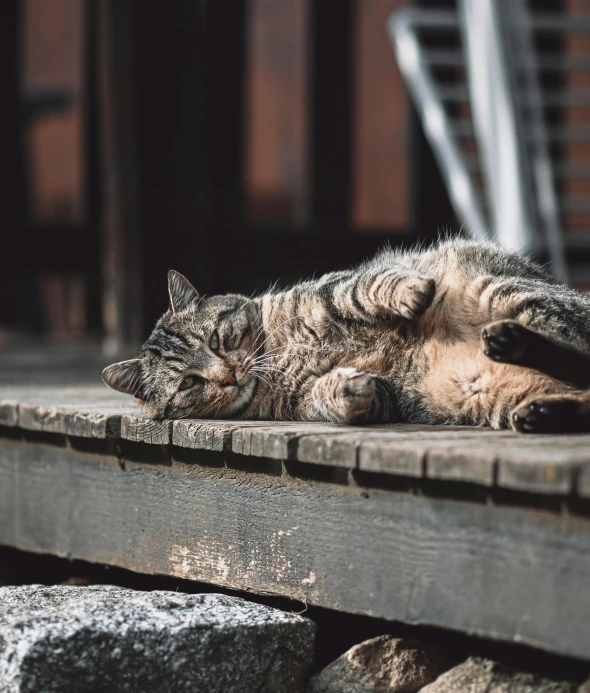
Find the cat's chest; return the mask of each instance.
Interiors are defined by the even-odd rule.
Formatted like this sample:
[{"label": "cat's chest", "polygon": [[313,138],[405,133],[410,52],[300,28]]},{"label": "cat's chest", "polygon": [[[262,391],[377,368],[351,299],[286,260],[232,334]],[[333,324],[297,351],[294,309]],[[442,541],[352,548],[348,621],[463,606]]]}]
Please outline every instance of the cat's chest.
[{"label": "cat's chest", "polygon": [[481,327],[489,321],[488,312],[482,304],[482,295],[483,287],[488,283],[489,277],[483,275],[471,279],[460,276],[450,277],[440,282],[432,304],[416,324],[416,335],[418,339],[426,340],[430,339],[441,340],[465,340],[469,341],[474,338],[478,338]]}]

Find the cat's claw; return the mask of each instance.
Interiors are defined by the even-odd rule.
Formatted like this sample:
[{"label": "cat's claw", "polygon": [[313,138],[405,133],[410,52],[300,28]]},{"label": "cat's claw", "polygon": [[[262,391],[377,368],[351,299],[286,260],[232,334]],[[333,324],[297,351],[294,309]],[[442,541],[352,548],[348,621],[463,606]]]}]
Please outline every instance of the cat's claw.
[{"label": "cat's claw", "polygon": [[510,320],[502,320],[490,324],[483,328],[481,335],[482,348],[485,355],[492,360],[499,362],[517,364],[521,361],[526,349],[526,345],[524,337],[525,329],[519,322]]}]

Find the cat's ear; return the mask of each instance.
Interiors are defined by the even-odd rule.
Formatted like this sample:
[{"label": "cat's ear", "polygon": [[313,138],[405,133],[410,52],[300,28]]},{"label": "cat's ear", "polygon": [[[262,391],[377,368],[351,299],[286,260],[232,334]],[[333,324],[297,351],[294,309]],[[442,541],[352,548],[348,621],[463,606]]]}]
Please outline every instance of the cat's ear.
[{"label": "cat's ear", "polygon": [[168,275],[168,287],[170,307],[170,311],[173,313],[184,309],[199,299],[199,294],[190,282],[181,274],[173,270],[169,270]]},{"label": "cat's ear", "polygon": [[105,368],[101,374],[102,380],[111,388],[125,394],[137,395],[141,385],[141,363],[140,359],[132,359],[125,361],[115,363]]}]

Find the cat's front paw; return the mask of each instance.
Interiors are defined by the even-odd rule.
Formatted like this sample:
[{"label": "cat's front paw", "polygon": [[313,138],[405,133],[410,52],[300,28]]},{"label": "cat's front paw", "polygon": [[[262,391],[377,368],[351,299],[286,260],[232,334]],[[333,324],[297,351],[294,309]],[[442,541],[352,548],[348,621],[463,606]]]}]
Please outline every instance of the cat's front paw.
[{"label": "cat's front paw", "polygon": [[482,350],[487,357],[498,362],[516,364],[520,363],[524,355],[526,348],[526,329],[521,323],[511,320],[501,320],[490,324],[483,328],[481,335]]},{"label": "cat's front paw", "polygon": [[395,313],[407,319],[414,319],[420,317],[431,305],[435,295],[436,287],[434,279],[428,277],[416,276],[413,276],[402,279],[397,285],[393,294],[393,309]]},{"label": "cat's front paw", "polygon": [[314,388],[314,396],[321,407],[327,407],[336,421],[349,424],[360,422],[368,410],[373,400],[376,387],[374,377],[355,368],[343,367],[334,370],[319,381]]},{"label": "cat's front paw", "polygon": [[377,290],[377,295],[381,304],[394,314],[410,320],[420,317],[431,306],[436,290],[436,282],[429,277],[412,276],[401,279],[393,272],[383,276]]},{"label": "cat's front paw", "polygon": [[377,279],[371,288],[370,293],[375,305],[386,315],[399,316],[408,319],[415,319],[422,315],[431,305],[435,295],[436,287],[434,279],[417,275],[401,278],[395,270],[383,272]]}]

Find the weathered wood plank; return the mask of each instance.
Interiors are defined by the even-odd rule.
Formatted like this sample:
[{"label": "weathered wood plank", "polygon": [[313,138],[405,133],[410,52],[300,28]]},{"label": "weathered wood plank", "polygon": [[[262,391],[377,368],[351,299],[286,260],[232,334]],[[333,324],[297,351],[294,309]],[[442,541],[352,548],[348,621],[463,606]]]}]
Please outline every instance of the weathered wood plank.
[{"label": "weathered wood plank", "polygon": [[580,467],[589,462],[589,448],[590,438],[586,436],[535,436],[518,442],[509,448],[500,451],[498,461],[498,476],[497,483],[501,487],[546,494],[568,494],[574,492]]},{"label": "weathered wood plank", "polygon": [[236,428],[232,433],[232,451],[238,454],[288,460],[297,458],[297,448],[300,440],[308,435],[329,434],[343,429],[336,425],[319,423],[287,422],[277,422],[271,424],[260,422],[258,426]]},{"label": "weathered wood plank", "polygon": [[181,447],[205,450],[232,450],[238,454],[267,457],[275,459],[285,459],[292,458],[296,441],[310,432],[341,430],[338,426],[318,423],[258,421],[218,420],[183,420],[174,422],[172,443]]},{"label": "weathered wood plank", "polygon": [[[333,434],[313,434],[304,436],[299,439],[296,452],[296,457],[298,461],[307,463],[322,464],[352,469],[357,468],[357,461],[359,440],[363,434],[355,433],[348,433],[345,429]],[[364,436],[370,436],[366,432]]]},{"label": "weathered wood plank", "polygon": [[[491,485],[494,480],[493,456],[481,453],[482,447],[491,440],[498,444],[508,433],[493,432],[482,429],[458,428],[448,431],[441,427],[429,427],[429,429],[409,431],[394,435],[366,439],[361,441],[359,456],[359,468],[363,471],[379,472],[419,478],[423,476],[436,479],[469,481]],[[474,456],[469,455],[467,451],[474,451]]]},{"label": "weathered wood plank", "polygon": [[580,468],[578,477],[576,487],[577,494],[581,497],[585,499],[590,499],[590,463],[586,462]]},{"label": "weathered wood plank", "polygon": [[18,424],[22,429],[65,434],[73,436],[96,438],[105,438],[111,436],[118,437],[120,432],[120,422],[121,416],[117,410],[109,412],[106,407],[98,411],[89,411],[82,407],[76,410],[70,410],[59,407],[28,404],[20,404],[18,411]]},{"label": "weathered wood plank", "polygon": [[466,482],[545,494],[568,494],[578,489],[582,498],[590,497],[585,469],[590,463],[590,435],[564,436],[521,436],[508,431],[499,432],[465,427],[418,426],[405,424],[363,427],[347,427],[321,423],[199,420],[168,422],[145,422],[139,415],[142,411],[126,397],[95,383],[98,379],[99,368],[89,365],[87,370],[69,369],[64,362],[57,374],[38,363],[34,372],[39,384],[32,383],[23,364],[19,366],[3,365],[0,376],[5,384],[0,389],[0,425],[87,438],[121,437],[133,441],[157,444],[171,444],[197,450],[233,450],[237,454],[278,459],[296,459],[301,462],[353,469],[357,468],[364,472]]},{"label": "weathered wood plank", "polygon": [[287,427],[293,427],[293,422],[250,421],[232,420],[213,420],[183,420],[175,421],[173,427],[173,444],[183,447],[195,449],[220,451],[226,449],[230,450],[232,445],[232,433],[237,430],[245,431],[250,428]]},{"label": "weathered wood plank", "polygon": [[493,638],[525,643],[558,653],[590,660],[590,608],[585,597],[590,579],[590,518],[534,509],[434,498],[388,490],[306,481],[287,476],[269,476],[232,467],[232,453],[195,452],[195,465],[172,460],[170,466],[129,461],[122,467],[116,457],[41,443],[4,440],[0,448],[0,543],[30,550],[116,565],[137,571],[172,575],[238,589],[285,596],[321,606],[414,624],[428,624]]},{"label": "weathered wood plank", "polygon": [[[388,424],[360,427],[342,426],[332,433],[328,431],[304,436],[298,441],[297,452],[297,459],[302,462],[321,464],[350,468],[358,467],[359,450],[367,444],[372,444],[375,448],[392,441],[402,440],[407,435],[413,434],[419,438],[426,436],[432,432],[441,432],[441,427],[429,426],[423,426],[412,424]],[[465,427],[449,427],[445,432],[451,434],[455,431],[464,431]]]},{"label": "weathered wood plank", "polygon": [[94,438],[102,438],[120,435],[120,418],[125,413],[138,411],[137,407],[130,404],[130,399],[99,386],[72,385],[62,386],[45,383],[36,386],[26,384],[21,386],[13,385],[0,388],[0,410],[4,412],[0,425],[17,425],[23,429]]},{"label": "weathered wood plank", "polygon": [[238,424],[234,422],[225,421],[193,420],[181,420],[173,422],[173,431],[172,440],[173,444],[182,447],[204,450],[222,451],[231,447],[231,434]]},{"label": "weathered wood plank", "polygon": [[0,404],[0,425],[13,427],[18,425],[18,402],[1,401]]},{"label": "weathered wood plank", "polygon": [[141,442],[151,444],[161,444],[166,445],[170,443],[172,439],[172,426],[173,422],[169,420],[154,421],[136,416],[126,415],[121,418],[121,427],[120,436],[124,439],[136,442]]},{"label": "weathered wood plank", "polygon": [[369,436],[360,442],[359,466],[361,470],[417,477],[425,476],[434,479],[471,482],[489,486],[496,484],[502,488],[552,494],[569,494],[573,490],[580,465],[588,461],[588,436],[523,436],[508,432],[499,432],[473,429],[453,432],[440,429],[438,433],[392,435],[387,438],[373,438]]}]

